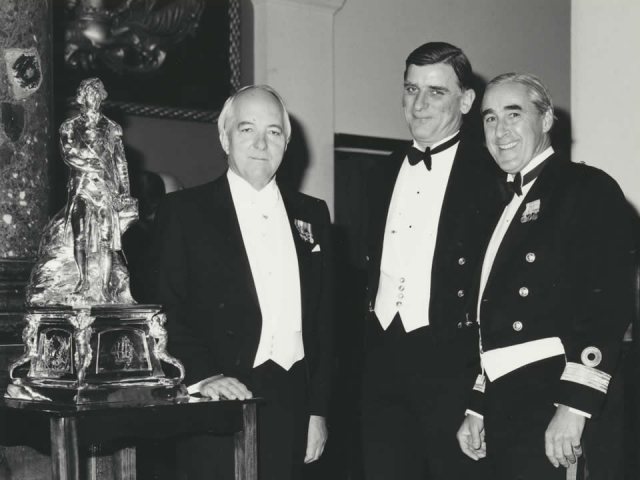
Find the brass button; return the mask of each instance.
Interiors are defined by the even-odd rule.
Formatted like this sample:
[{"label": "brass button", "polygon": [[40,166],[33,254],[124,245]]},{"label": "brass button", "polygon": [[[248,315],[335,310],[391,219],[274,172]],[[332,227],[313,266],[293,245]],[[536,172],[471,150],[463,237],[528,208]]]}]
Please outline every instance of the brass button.
[{"label": "brass button", "polygon": [[531,252],[529,253],[527,253],[525,258],[528,263],[532,263],[536,260],[536,256],[535,253]]},{"label": "brass button", "polygon": [[526,297],[529,295],[529,291],[527,287],[521,287],[519,290],[519,295],[522,297]]},{"label": "brass button", "polygon": [[466,263],[466,259],[464,257],[460,257],[458,260],[458,264],[460,265],[464,265]]},{"label": "brass button", "polygon": [[400,301],[396,302],[396,306],[399,307],[403,306],[402,305],[402,303],[403,302]]},{"label": "brass button", "polygon": [[457,292],[457,296],[461,298],[464,297],[464,289],[463,291],[462,289]]},{"label": "brass button", "polygon": [[404,288],[406,288],[402,285],[401,284],[398,288],[399,291],[404,291]]},{"label": "brass button", "polygon": [[523,326],[522,322],[518,321],[515,321],[512,326],[514,330],[518,332],[522,330]]},{"label": "brass button", "polygon": [[457,328],[460,329],[461,329],[463,325],[462,322],[460,322],[457,324]]}]

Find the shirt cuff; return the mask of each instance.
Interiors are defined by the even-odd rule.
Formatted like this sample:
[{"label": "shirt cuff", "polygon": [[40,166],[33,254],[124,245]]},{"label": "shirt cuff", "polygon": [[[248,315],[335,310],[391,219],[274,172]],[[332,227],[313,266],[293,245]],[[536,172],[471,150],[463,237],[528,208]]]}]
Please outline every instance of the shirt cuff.
[{"label": "shirt cuff", "polygon": [[193,395],[199,393],[201,385],[203,384],[205,380],[202,380],[198,382],[187,387],[187,390],[190,395]]},{"label": "shirt cuff", "polygon": [[207,381],[212,379],[215,378],[223,377],[225,375],[220,374],[212,377],[209,377],[187,387],[187,392],[191,395],[197,394],[200,393],[200,389],[203,384]]},{"label": "shirt cuff", "polygon": [[[577,414],[586,418],[591,419],[592,417],[593,416],[589,413],[570,407],[568,407],[568,410],[573,413]],[[557,407],[560,405],[558,404],[553,404]]]},{"label": "shirt cuff", "polygon": [[592,416],[592,415],[586,412],[576,409],[569,407],[569,411],[585,417],[590,419]]},{"label": "shirt cuff", "polygon": [[472,410],[468,409],[465,412],[465,416],[470,415],[471,415],[480,419],[484,419],[483,415],[480,414]]}]

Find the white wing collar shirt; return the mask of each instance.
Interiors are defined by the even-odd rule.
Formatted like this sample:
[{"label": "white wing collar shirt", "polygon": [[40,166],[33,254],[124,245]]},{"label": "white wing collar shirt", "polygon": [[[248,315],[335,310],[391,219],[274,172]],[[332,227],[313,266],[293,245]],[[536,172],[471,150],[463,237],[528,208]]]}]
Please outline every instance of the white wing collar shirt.
[{"label": "white wing collar shirt", "polygon": [[257,191],[247,182],[229,169],[227,175],[233,200],[258,297],[262,319],[262,327],[260,340],[254,363],[254,368],[271,359],[286,370],[304,357],[304,351],[302,337],[302,324],[300,282],[298,260],[291,227],[280,192],[274,179],[261,190]]},{"label": "white wing collar shirt", "polygon": [[[374,309],[377,317],[385,331],[389,326],[398,312],[406,332],[429,325],[429,310],[431,286],[431,272],[436,242],[439,220],[446,189],[459,142],[450,147],[443,151],[432,155],[432,169],[428,171],[423,161],[412,166],[406,157],[400,169],[394,188],[385,227],[380,272],[380,279]],[[446,142],[459,133],[457,132],[431,147],[433,148]],[[415,140],[414,147],[419,148]]]}]

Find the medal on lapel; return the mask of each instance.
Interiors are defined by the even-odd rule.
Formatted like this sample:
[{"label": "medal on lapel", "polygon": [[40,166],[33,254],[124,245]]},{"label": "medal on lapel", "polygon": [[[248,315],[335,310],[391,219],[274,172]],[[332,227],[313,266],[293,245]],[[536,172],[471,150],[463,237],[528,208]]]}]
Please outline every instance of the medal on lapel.
[{"label": "medal on lapel", "polygon": [[538,199],[533,201],[526,204],[525,209],[520,220],[522,224],[523,223],[536,220],[538,216],[540,209],[540,200]]},{"label": "medal on lapel", "polygon": [[311,224],[301,220],[295,219],[294,222],[296,228],[300,236],[304,241],[314,245],[314,240],[312,231]]}]

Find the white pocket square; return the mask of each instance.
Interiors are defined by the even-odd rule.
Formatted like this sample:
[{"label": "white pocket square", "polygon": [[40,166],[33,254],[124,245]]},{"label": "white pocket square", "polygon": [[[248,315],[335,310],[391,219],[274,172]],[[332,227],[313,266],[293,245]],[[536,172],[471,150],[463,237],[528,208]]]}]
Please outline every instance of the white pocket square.
[{"label": "white pocket square", "polygon": [[320,245],[318,244],[316,244],[312,250],[312,253],[316,252],[320,252],[321,250]]}]

